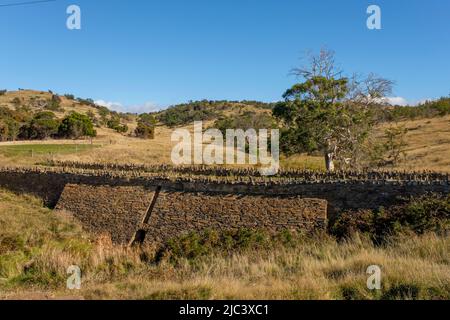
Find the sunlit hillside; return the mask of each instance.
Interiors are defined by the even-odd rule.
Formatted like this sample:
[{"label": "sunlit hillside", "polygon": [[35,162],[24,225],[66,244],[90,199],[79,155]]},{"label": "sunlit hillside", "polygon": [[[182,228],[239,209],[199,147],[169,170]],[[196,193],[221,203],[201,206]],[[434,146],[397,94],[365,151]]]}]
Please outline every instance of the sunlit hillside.
[{"label": "sunlit hillside", "polygon": [[[47,160],[64,160],[90,162],[105,162],[151,164],[171,164],[171,151],[176,142],[171,141],[172,132],[177,128],[186,128],[193,131],[192,124],[170,128],[160,123],[156,126],[156,135],[154,140],[148,140],[138,139],[131,134],[136,126],[136,116],[130,115],[123,118],[129,128],[128,132],[122,134],[102,126],[96,127],[97,136],[91,140],[57,140],[0,142],[0,165],[32,165],[45,162]],[[385,169],[416,170],[430,170],[450,172],[450,116],[445,116],[418,120],[411,120],[399,122],[389,122],[375,128],[375,135],[381,136],[386,128],[393,126],[404,126],[408,130],[406,136],[406,157],[398,165]],[[53,94],[46,92],[23,90],[24,91],[9,92],[4,95],[0,96],[0,105],[14,109],[14,99],[19,98],[22,104],[40,110],[38,101],[51,99]],[[282,157],[281,163],[283,167],[315,169],[324,169],[323,158],[305,155],[298,155],[287,158]],[[262,113],[270,114],[270,109],[264,108],[250,104],[234,103],[227,104],[219,108],[218,113],[221,117],[238,117],[247,112]],[[93,112],[97,117],[100,110],[91,105],[61,96],[61,110],[54,113],[60,118],[72,111],[83,113]],[[204,121],[205,129],[214,123],[215,119]],[[61,145],[61,147],[52,147],[47,145]]]},{"label": "sunlit hillside", "polygon": [[[3,95],[0,95],[0,105],[14,110],[18,107],[24,106],[29,107],[32,112],[49,110],[44,107],[46,102],[52,99],[53,93],[33,90],[21,90],[19,91],[11,91],[7,92]],[[52,110],[58,117],[62,117],[69,112],[74,111],[85,114],[90,111],[98,115],[98,109],[95,108],[89,105],[60,95],[61,103],[61,110]]]}]

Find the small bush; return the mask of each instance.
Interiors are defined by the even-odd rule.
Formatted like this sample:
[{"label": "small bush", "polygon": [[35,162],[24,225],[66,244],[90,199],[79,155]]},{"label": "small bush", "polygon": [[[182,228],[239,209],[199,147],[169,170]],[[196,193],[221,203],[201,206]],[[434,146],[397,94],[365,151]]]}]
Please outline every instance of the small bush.
[{"label": "small bush", "polygon": [[18,107],[22,104],[22,100],[18,97],[14,97],[16,98],[12,99],[11,103],[15,106]]},{"label": "small bush", "polygon": [[47,103],[45,107],[45,109],[56,112],[59,111],[63,111],[62,107],[61,106],[61,98],[57,95],[52,95],[52,97]]},{"label": "small bush", "polygon": [[214,230],[208,230],[201,232],[193,232],[183,236],[170,240],[166,246],[160,250],[158,255],[160,258],[165,257],[175,262],[181,259],[187,259],[191,260],[203,256],[210,254],[215,251],[236,251],[267,246],[270,242],[270,236],[262,231],[246,229],[239,229],[239,230],[219,232]]},{"label": "small bush", "polygon": [[339,238],[346,238],[358,232],[367,235],[374,241],[378,243],[384,242],[389,236],[394,236],[403,233],[411,232],[420,235],[430,232],[441,234],[450,230],[450,195],[429,195],[413,199],[408,203],[392,207],[387,209],[381,208],[375,211],[367,210],[351,211],[340,214],[330,225],[330,230],[331,234]]},{"label": "small bush", "polygon": [[137,128],[135,129],[135,133],[136,137],[144,139],[154,139],[155,137],[155,130],[156,120],[153,115],[147,114],[142,114],[139,118]]},{"label": "small bush", "polygon": [[128,130],[129,129],[127,125],[125,124],[121,124],[120,118],[118,117],[113,117],[113,118],[107,121],[107,127],[114,130],[119,133],[126,133]]},{"label": "small bush", "polygon": [[420,286],[413,284],[407,284],[402,283],[395,285],[390,288],[383,293],[382,298],[384,300],[415,300],[419,299],[421,290]]}]

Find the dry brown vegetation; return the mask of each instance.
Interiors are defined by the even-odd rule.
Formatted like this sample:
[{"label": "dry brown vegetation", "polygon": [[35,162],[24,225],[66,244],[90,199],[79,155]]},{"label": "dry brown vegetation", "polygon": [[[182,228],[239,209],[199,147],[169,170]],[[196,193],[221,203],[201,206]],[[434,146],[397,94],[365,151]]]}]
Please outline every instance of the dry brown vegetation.
[{"label": "dry brown vegetation", "polygon": [[432,170],[437,171],[450,172],[450,116],[436,118],[407,121],[384,125],[379,128],[380,132],[388,126],[404,126],[407,130],[406,139],[407,145],[405,149],[406,153],[406,158],[400,164],[396,166],[396,169],[409,170]]},{"label": "dry brown vegetation", "polygon": [[[15,106],[13,102],[14,99],[20,99],[22,105],[33,105],[32,101],[45,100],[51,100],[53,94],[49,92],[38,91],[34,90],[22,90],[18,91],[10,91],[5,94],[0,96],[0,106],[4,106],[15,110]],[[72,111],[74,111],[85,114],[90,111],[97,115],[98,115],[98,111],[90,106],[83,104],[67,98],[63,96],[60,96],[61,100],[60,104],[62,109],[61,111],[53,111],[58,118],[61,118],[65,115]],[[36,107],[32,107],[33,111],[39,111],[40,108]]]},{"label": "dry brown vegetation", "polygon": [[[272,299],[450,299],[450,238],[429,234],[422,236],[411,235],[398,238],[382,246],[376,246],[368,239],[358,236],[344,242],[337,242],[334,238],[322,235],[293,246],[278,243],[275,247],[215,252],[192,259],[178,259],[176,263],[169,259],[155,260],[156,248],[133,249],[112,245],[108,239],[99,235],[87,236],[71,218],[44,208],[39,200],[25,195],[18,196],[0,189],[0,298],[50,299],[54,298],[75,299]],[[141,140],[103,128],[97,128],[99,134],[91,142],[100,147],[74,153],[7,156],[0,153],[0,166],[32,165],[50,160],[90,162],[152,164],[169,164],[173,143],[171,139],[172,129],[158,125],[155,140]],[[430,170],[450,172],[450,116],[408,121],[388,125],[404,126],[408,129],[406,159],[393,168],[403,170]],[[324,169],[323,158],[304,155],[282,158],[282,167],[291,168]],[[66,267],[76,264],[84,270],[82,291],[69,291],[65,289]],[[381,265],[383,272],[383,291],[368,291],[366,285],[366,268],[372,264]],[[14,107],[8,102],[17,96],[22,99],[32,96],[51,98],[51,94],[34,91],[21,91],[0,96],[0,105]],[[62,97],[64,112],[76,111],[83,113],[96,110],[91,107],[76,104]],[[91,141],[49,140],[31,144],[89,144]],[[31,142],[0,142],[0,147],[24,144]],[[382,134],[387,125],[376,128],[377,136]],[[133,122],[128,125],[133,130]]]},{"label": "dry brown vegetation", "polygon": [[[78,224],[62,213],[56,213],[44,208],[39,200],[28,196],[17,196],[5,191],[0,192],[0,298],[9,299],[342,299],[450,299],[450,238],[429,234],[422,236],[409,235],[398,238],[381,246],[375,246],[367,238],[356,236],[349,241],[338,242],[330,236],[322,235],[293,242],[280,241],[266,246],[250,246],[239,249],[214,251],[191,258],[182,257],[155,259],[156,249],[151,247],[141,248],[130,248],[112,245],[109,239],[99,235],[89,236],[83,233]],[[83,272],[82,290],[78,291],[66,290],[67,268],[71,265],[79,265]],[[367,290],[367,268],[371,265],[379,265],[382,269],[382,291]]]},{"label": "dry brown vegetation", "polygon": [[[98,135],[91,143],[101,146],[88,151],[63,155],[53,154],[38,154],[32,158],[28,156],[6,157],[0,153],[0,165],[31,165],[49,160],[62,160],[88,162],[152,164],[171,164],[171,151],[176,142],[171,142],[171,135],[174,129],[159,125],[156,129],[156,140],[142,140],[118,133],[113,130],[104,128],[96,128]],[[396,165],[385,169],[416,170],[431,170],[445,172],[450,172],[450,116],[385,124],[375,128],[374,134],[380,137],[388,126],[403,126],[409,130],[406,136],[406,158]],[[324,170],[323,158],[305,155],[296,155],[287,158],[282,156],[281,165],[285,168],[299,168]],[[13,108],[12,100],[16,97],[29,102],[32,97],[47,99],[51,99],[52,94],[46,92],[23,90],[24,91],[9,92],[5,95],[0,97],[0,104]],[[98,115],[98,110],[89,106],[77,103],[62,96],[61,105],[64,109],[66,114],[71,111],[85,113],[91,111]],[[251,106],[241,106],[237,105],[223,112],[228,116],[246,111],[259,112],[269,112],[268,110],[258,109]],[[88,144],[92,141],[54,140],[47,141],[33,141],[32,144]],[[30,142],[7,142],[0,143],[0,147],[21,144],[30,144]],[[127,123],[131,131],[137,123],[133,120]],[[205,127],[209,127],[214,121],[205,121]],[[62,117],[64,113],[57,113],[58,117]],[[193,130],[192,126],[186,126],[188,130]]]},{"label": "dry brown vegetation", "polygon": [[[5,165],[30,165],[50,159],[87,162],[103,162],[149,164],[171,164],[170,158],[172,147],[176,144],[171,139],[172,129],[160,125],[156,129],[156,140],[142,140],[125,136],[103,128],[98,129],[98,136],[91,142],[102,147],[76,154],[54,155],[38,155],[34,158],[26,157],[20,157],[10,158],[0,155],[0,164]],[[408,130],[406,137],[406,158],[391,169],[410,170],[431,170],[445,172],[450,172],[450,116],[445,117],[410,121],[390,125],[399,126],[405,126]],[[281,163],[282,167],[291,168],[324,169],[323,158],[304,155],[297,155],[286,158],[282,158]],[[55,140],[37,142],[33,141],[33,144],[70,144],[91,143],[88,141]],[[0,147],[9,145],[24,144],[29,144],[29,142],[9,142],[7,143],[0,143]],[[380,135],[387,126],[383,125],[377,129]]]}]

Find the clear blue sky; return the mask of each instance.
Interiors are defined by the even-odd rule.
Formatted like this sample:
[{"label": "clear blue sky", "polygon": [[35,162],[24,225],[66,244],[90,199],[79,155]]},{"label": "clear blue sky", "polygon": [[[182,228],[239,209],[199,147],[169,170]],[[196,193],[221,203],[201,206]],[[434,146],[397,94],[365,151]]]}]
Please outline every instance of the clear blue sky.
[{"label": "clear blue sky", "polygon": [[[51,89],[59,93],[72,93],[78,96],[122,104],[124,109],[137,110],[146,104],[160,106],[200,99],[214,99],[275,101],[280,99],[283,92],[296,81],[288,75],[290,69],[299,64],[299,58],[306,49],[318,50],[323,46],[335,50],[341,67],[348,72],[373,72],[396,81],[394,96],[404,98],[411,102],[448,95],[450,90],[450,1],[444,0],[367,0],[189,0],[58,0],[44,4],[0,8],[0,35],[1,39],[0,62],[0,88],[14,90],[18,88]],[[80,5],[82,12],[82,31],[71,31],[66,28],[66,7],[71,4]],[[369,4],[378,4],[382,10],[382,30],[373,31],[366,29],[366,10]],[[0,4],[17,3],[27,0],[0,0]]]}]

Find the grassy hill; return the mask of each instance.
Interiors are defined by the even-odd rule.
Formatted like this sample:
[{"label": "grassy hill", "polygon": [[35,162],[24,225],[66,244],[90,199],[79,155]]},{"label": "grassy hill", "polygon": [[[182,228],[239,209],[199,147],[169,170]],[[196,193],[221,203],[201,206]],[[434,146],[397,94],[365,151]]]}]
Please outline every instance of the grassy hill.
[{"label": "grassy hill", "polygon": [[405,140],[407,144],[405,148],[405,158],[394,168],[402,170],[430,170],[446,172],[450,172],[450,115],[446,116],[415,120],[405,120],[394,123],[387,123],[383,124],[377,128],[379,134],[386,128],[390,126],[401,126],[407,129]]},{"label": "grassy hill", "polygon": [[157,119],[164,125],[171,127],[187,125],[195,121],[213,121],[230,117],[236,117],[245,114],[262,114],[260,113],[270,114],[274,104],[272,104],[254,101],[217,101],[201,100],[178,105],[172,106],[156,114]]},{"label": "grassy hill", "polygon": [[[101,120],[102,116],[107,118],[114,114],[105,108],[96,106],[90,100],[76,99],[70,96],[61,96],[60,110],[54,112],[59,119],[73,111],[85,114],[93,113],[97,121],[97,136],[91,140],[69,140],[21,141],[0,143],[0,164],[5,165],[30,165],[51,160],[59,160],[151,164],[171,163],[171,151],[175,143],[171,142],[171,135],[174,127],[181,127],[192,130],[192,121],[203,119],[206,127],[212,126],[218,121],[226,124],[226,119],[243,119],[250,114],[250,117],[270,117],[271,105],[257,102],[200,101],[175,106],[155,114],[159,122],[156,128],[156,138],[152,140],[137,139],[131,135],[137,124],[137,116],[128,114],[121,114],[121,121],[129,127],[128,132],[120,133],[108,128]],[[403,126],[407,129],[406,140],[406,157],[394,167],[389,167],[385,169],[416,170],[431,170],[450,172],[450,115],[446,115],[446,100],[442,101],[441,113],[435,113],[436,108],[427,105],[421,109],[407,107],[397,112],[401,115],[391,119],[384,114],[385,120],[374,129],[374,136],[382,137],[385,129],[391,126]],[[0,107],[6,107],[13,110],[18,107],[13,103],[16,98],[20,99],[22,106],[27,106],[35,112],[46,110],[44,106],[39,106],[36,100],[51,101],[53,94],[46,92],[23,90],[0,95]],[[317,169],[324,169],[323,158],[307,155],[296,155],[288,158],[282,157],[282,167]]]},{"label": "grassy hill", "polygon": [[49,102],[51,101],[54,94],[50,92],[37,91],[33,90],[22,90],[18,91],[9,91],[0,96],[0,106],[9,108],[14,111],[18,107],[28,107],[32,112],[45,111],[52,111],[60,118],[72,111],[74,111],[85,114],[92,112],[97,115],[99,115],[99,109],[87,101],[79,101],[72,97],[60,96],[61,101],[60,104],[60,108],[56,108],[52,109]]}]

